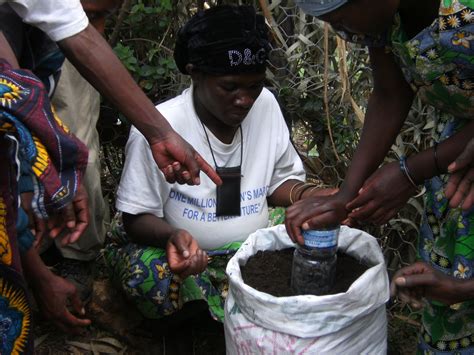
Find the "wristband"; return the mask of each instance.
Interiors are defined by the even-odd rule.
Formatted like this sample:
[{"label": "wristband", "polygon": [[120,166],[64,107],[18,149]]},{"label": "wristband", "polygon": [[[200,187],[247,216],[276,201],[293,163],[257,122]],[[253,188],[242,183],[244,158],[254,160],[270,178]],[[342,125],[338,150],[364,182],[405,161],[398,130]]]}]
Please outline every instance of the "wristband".
[{"label": "wristband", "polygon": [[419,189],[420,190],[418,186],[414,181],[410,173],[406,162],[406,158],[405,156],[401,156],[399,161],[400,165],[400,169],[411,184],[419,193]]}]

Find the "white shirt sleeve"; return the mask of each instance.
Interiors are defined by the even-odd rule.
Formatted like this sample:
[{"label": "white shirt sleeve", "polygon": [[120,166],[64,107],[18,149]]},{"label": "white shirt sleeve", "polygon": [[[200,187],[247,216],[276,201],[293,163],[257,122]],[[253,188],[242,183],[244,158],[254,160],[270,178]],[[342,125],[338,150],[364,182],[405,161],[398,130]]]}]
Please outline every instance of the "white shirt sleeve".
[{"label": "white shirt sleeve", "polygon": [[126,158],[117,194],[116,205],[117,209],[124,212],[135,215],[145,213],[149,213],[161,218],[164,216],[163,209],[164,202],[169,194],[171,185],[166,182],[163,175],[154,161],[150,148],[144,136],[132,127],[125,151]]},{"label": "white shirt sleeve", "polygon": [[276,100],[272,97],[274,118],[271,122],[275,122],[275,128],[272,133],[277,141],[276,148],[276,159],[268,193],[270,195],[283,183],[288,180],[297,179],[295,180],[305,181],[306,175],[303,163],[292,143],[290,138],[290,134],[282,113]]},{"label": "white shirt sleeve", "polygon": [[24,22],[39,28],[49,36],[52,40],[56,42],[74,35],[84,30],[87,26],[89,22],[85,13],[79,0],[8,0],[6,1],[18,15],[22,18]]}]

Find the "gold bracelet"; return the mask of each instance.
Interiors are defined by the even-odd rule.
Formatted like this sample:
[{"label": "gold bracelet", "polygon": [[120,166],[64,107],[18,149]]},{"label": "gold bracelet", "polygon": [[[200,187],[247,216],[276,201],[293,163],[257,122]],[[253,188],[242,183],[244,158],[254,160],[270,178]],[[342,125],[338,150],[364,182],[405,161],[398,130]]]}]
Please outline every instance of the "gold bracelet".
[{"label": "gold bracelet", "polygon": [[304,191],[305,187],[306,187],[306,183],[302,183],[304,184],[298,186],[295,190],[294,192],[294,196],[295,202],[301,199],[301,192],[298,198],[298,192],[301,191],[299,190]]},{"label": "gold bracelet", "polygon": [[313,183],[305,183],[302,189],[301,190],[298,200],[301,200],[303,196],[304,192],[307,192],[305,191],[311,188],[312,189],[317,186]]},{"label": "gold bracelet", "polygon": [[290,203],[293,204],[294,202],[292,196],[293,191],[295,188],[295,187],[304,185],[304,182],[299,182],[297,183],[296,183],[291,187],[289,195]]}]

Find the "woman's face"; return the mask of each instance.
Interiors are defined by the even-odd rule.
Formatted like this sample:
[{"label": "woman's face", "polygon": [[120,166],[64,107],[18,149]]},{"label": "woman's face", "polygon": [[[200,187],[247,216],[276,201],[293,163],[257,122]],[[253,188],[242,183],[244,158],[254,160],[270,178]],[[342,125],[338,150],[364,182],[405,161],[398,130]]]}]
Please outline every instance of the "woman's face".
[{"label": "woman's face", "polygon": [[[265,73],[251,73],[228,75],[212,75],[201,73],[197,73],[193,78],[195,97],[212,118],[227,126],[238,127],[246,117],[263,88],[265,77]],[[200,120],[206,120],[203,116]]]},{"label": "woman's face", "polygon": [[392,23],[393,18],[399,6],[399,0],[349,0],[348,3],[329,13],[318,17],[324,21],[330,23],[335,30],[344,30],[353,33],[360,34],[375,35],[383,33]]}]

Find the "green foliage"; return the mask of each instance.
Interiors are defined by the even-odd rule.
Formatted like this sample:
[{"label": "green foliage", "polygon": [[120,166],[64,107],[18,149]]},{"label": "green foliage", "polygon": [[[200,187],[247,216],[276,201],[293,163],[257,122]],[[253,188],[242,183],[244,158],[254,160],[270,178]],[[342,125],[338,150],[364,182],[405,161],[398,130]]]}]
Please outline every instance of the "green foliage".
[{"label": "green foliage", "polygon": [[176,66],[172,57],[174,34],[178,27],[176,3],[170,0],[135,0],[127,10],[122,23],[117,23],[118,15],[111,19],[108,28],[109,36],[115,27],[119,27],[118,41],[114,47],[115,52],[148,96],[154,101],[174,95],[176,91],[169,88],[173,87],[176,80]]}]

